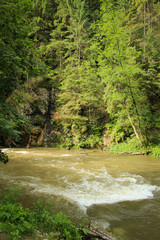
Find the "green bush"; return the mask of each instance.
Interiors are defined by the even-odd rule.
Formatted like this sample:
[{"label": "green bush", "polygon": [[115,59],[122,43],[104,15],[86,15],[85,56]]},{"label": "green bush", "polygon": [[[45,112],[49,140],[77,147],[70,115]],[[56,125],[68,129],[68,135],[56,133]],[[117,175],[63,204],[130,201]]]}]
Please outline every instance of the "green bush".
[{"label": "green bush", "polygon": [[157,146],[153,147],[152,148],[152,155],[160,157],[160,145]]},{"label": "green bush", "polygon": [[34,123],[37,124],[41,126],[43,126],[44,121],[43,116],[42,116],[38,114],[37,114],[34,119]]},{"label": "green bush", "polygon": [[43,236],[43,234],[48,234],[46,239],[50,239],[77,240],[81,240],[82,238],[79,231],[69,219],[68,217],[61,212],[57,213],[53,213],[53,208],[51,204],[45,203],[40,200],[37,203],[33,204],[32,209],[24,208],[21,203],[17,202],[22,193],[18,191],[22,189],[19,186],[17,189],[9,188],[5,193],[1,191],[0,198],[1,202],[0,207],[0,232],[6,232],[12,240],[19,240],[26,236],[35,236],[39,233],[38,238],[39,240],[39,235]]},{"label": "green bush", "polygon": [[0,162],[3,162],[4,164],[8,163],[9,160],[8,155],[2,152],[1,151],[0,149]]},{"label": "green bush", "polygon": [[3,231],[9,233],[9,235],[13,240],[17,240],[22,238],[24,236],[28,236],[33,235],[34,231],[33,222],[32,224],[33,216],[32,212],[29,209],[25,208],[25,210],[19,202],[19,204],[15,203],[12,203],[8,202],[10,203],[5,203],[1,204],[0,209],[0,231]]},{"label": "green bush", "polygon": [[109,148],[110,151],[115,153],[130,152],[140,152],[146,149],[145,147],[141,147],[139,144],[139,146],[131,143],[125,142],[117,144],[112,144]]},{"label": "green bush", "polygon": [[60,212],[56,214],[55,219],[55,230],[61,232],[64,239],[69,240],[81,240],[82,238],[79,233],[78,230],[69,219],[68,216],[65,215],[61,212]]},{"label": "green bush", "polygon": [[45,204],[41,201],[43,200],[38,200],[37,202],[33,204],[33,210],[34,220],[34,224],[36,228],[36,229],[40,229],[41,231],[49,233],[49,232],[53,231],[55,222],[53,215],[51,214],[52,212],[52,207],[50,206],[46,203]]},{"label": "green bush", "polygon": [[143,155],[147,155],[150,154],[154,156],[160,157],[160,145],[154,146],[150,145],[143,147],[141,147],[138,143],[136,139],[131,139],[130,141],[117,144],[112,144],[109,148],[110,151],[114,153],[121,153],[126,152],[130,153],[135,152],[139,152],[143,154]]},{"label": "green bush", "polygon": [[102,138],[97,135],[88,135],[90,136],[86,139],[86,143],[88,147],[89,148],[93,148],[91,149],[98,147],[96,146],[100,146],[104,143],[102,143]]}]

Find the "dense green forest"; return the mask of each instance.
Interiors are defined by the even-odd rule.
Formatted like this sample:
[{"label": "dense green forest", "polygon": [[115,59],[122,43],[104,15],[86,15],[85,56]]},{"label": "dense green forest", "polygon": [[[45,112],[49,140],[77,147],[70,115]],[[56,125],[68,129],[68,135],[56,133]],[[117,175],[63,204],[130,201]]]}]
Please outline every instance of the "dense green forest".
[{"label": "dense green forest", "polygon": [[83,148],[108,147],[114,144],[125,143],[136,146],[158,145],[160,141],[160,41],[160,2],[155,0],[46,0],[0,0],[0,7],[0,121],[0,146],[34,146],[41,145]]}]

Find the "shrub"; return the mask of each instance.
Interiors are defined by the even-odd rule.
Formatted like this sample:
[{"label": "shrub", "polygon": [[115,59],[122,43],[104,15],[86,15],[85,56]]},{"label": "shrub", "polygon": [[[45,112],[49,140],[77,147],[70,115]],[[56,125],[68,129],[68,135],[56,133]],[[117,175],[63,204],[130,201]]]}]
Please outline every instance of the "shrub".
[{"label": "shrub", "polygon": [[0,149],[0,162],[3,162],[4,164],[8,163],[9,160],[8,155],[2,152],[1,151]]},{"label": "shrub", "polygon": [[124,142],[122,143],[116,144],[112,144],[109,148],[109,150],[115,153],[130,152],[140,152],[146,149],[144,148],[139,145],[140,146],[130,143]]},{"label": "shrub", "polygon": [[42,128],[44,121],[43,116],[42,116],[38,114],[37,114],[34,119],[34,123],[40,125]]},{"label": "shrub", "polygon": [[157,146],[153,147],[152,148],[152,153],[155,157],[156,156],[160,157],[160,145]]},{"label": "shrub", "polygon": [[65,238],[63,239],[70,240],[81,240],[82,238],[79,233],[78,230],[69,219],[68,216],[65,215],[61,212],[60,212],[56,214],[55,219],[55,230],[61,232],[63,237]]},{"label": "shrub", "polygon": [[34,232],[34,228],[32,222],[32,213],[28,208],[24,209],[20,203],[19,204],[13,203],[7,202],[9,203],[3,204],[5,203],[1,204],[0,209],[0,231],[3,231],[9,233],[10,237],[14,240],[17,240],[24,236],[29,236],[33,234]]},{"label": "shrub", "polygon": [[34,222],[36,229],[38,229],[44,232],[50,233],[49,232],[53,231],[55,221],[54,220],[53,216],[51,212],[52,212],[52,207],[47,204],[48,203],[43,203],[41,199],[36,202],[38,203],[34,203],[33,206],[33,210]]},{"label": "shrub", "polygon": [[51,204],[43,203],[41,199],[37,203],[33,204],[32,210],[27,208],[24,208],[21,203],[16,202],[21,195],[19,192],[19,186],[18,189],[9,188],[6,193],[0,192],[1,203],[0,206],[0,232],[4,232],[8,233],[10,238],[13,240],[19,240],[23,238],[21,237],[28,236],[36,236],[36,232],[42,236],[48,234],[49,239],[60,239],[59,237],[61,236],[63,240],[81,240],[82,238],[78,230],[74,225],[69,219],[68,217],[61,212],[57,213],[58,214],[53,214],[53,208]]}]

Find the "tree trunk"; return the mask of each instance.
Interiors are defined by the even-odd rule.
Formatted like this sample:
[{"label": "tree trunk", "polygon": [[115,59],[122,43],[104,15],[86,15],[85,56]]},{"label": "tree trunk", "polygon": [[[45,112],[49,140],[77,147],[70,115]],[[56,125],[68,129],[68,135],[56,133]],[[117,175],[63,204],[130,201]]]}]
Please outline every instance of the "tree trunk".
[{"label": "tree trunk", "polygon": [[129,114],[128,113],[128,118],[130,122],[135,134],[141,145],[142,146],[143,145],[139,135],[134,124],[133,123]]},{"label": "tree trunk", "polygon": [[143,62],[146,62],[146,49],[145,44],[147,43],[145,43],[146,29],[146,3],[144,3],[144,51]]},{"label": "tree trunk", "polygon": [[138,126],[141,140],[143,137],[141,128],[141,124],[139,115],[136,102],[134,96],[131,86],[130,82],[130,78],[129,80],[129,88],[132,100],[134,108],[135,108],[135,112],[137,116],[138,122]]}]

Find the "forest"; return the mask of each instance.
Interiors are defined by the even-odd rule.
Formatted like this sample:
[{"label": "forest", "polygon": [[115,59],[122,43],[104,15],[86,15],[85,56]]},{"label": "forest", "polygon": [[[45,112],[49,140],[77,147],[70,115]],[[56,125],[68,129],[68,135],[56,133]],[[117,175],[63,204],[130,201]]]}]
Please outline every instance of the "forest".
[{"label": "forest", "polygon": [[0,0],[0,7],[0,115],[0,145],[9,147],[20,146],[24,147],[39,146],[86,148],[112,148],[123,145],[145,148],[149,146],[155,146],[158,152],[160,141],[160,41],[160,2],[156,0],[25,0]]}]

